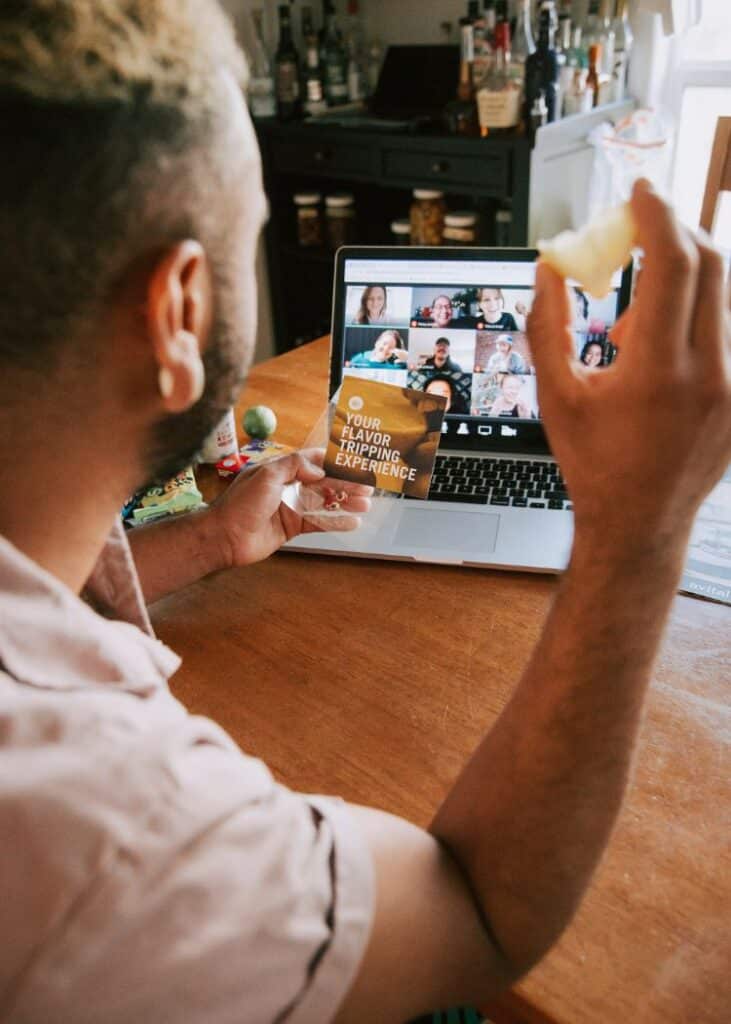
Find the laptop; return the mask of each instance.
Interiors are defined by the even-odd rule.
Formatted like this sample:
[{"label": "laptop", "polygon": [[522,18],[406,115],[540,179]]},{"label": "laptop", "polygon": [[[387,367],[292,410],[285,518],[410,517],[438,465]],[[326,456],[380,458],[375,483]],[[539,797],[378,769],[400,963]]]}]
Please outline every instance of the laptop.
[{"label": "laptop", "polygon": [[[330,396],[348,375],[421,390],[437,390],[449,399],[427,500],[377,495],[359,530],[343,533],[319,533],[296,537],[287,549],[340,555],[547,572],[561,571],[568,563],[573,531],[572,503],[545,436],[537,394],[535,369],[525,329],[525,318],[532,305],[537,254],[533,249],[376,247],[343,247],[336,255],[331,340]],[[610,295],[597,300],[573,285],[575,358],[601,372],[617,357],[608,332],[630,299],[631,266],[614,274]],[[383,364],[384,346],[373,347],[384,330],[394,331],[397,348]],[[361,323],[363,308],[375,322]]]},{"label": "laptop", "polygon": [[374,93],[368,105],[370,110],[367,114],[350,111],[326,113],[310,119],[312,124],[356,128],[372,128],[397,131],[414,130],[441,118],[446,104],[455,97],[459,71],[459,46],[446,45],[394,45],[387,48]]}]

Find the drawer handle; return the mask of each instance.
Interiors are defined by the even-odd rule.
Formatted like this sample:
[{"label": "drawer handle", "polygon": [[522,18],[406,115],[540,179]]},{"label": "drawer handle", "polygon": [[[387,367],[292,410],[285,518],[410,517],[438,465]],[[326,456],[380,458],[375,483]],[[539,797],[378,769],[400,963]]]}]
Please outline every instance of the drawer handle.
[{"label": "drawer handle", "polygon": [[314,154],[314,158],[316,162],[321,163],[332,159],[333,153],[331,150],[326,150],[318,149]]},{"label": "drawer handle", "polygon": [[449,169],[450,166],[448,161],[444,160],[437,160],[432,163],[431,167],[432,173],[446,173]]}]

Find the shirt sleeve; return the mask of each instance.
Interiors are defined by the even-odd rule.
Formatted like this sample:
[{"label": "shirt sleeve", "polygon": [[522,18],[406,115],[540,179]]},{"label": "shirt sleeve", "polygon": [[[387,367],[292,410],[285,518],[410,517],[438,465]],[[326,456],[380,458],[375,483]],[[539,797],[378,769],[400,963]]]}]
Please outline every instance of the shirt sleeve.
[{"label": "shirt sleeve", "polygon": [[374,881],[370,853],[345,805],[337,799],[299,795],[277,784],[261,762],[243,755],[222,731],[209,720],[186,716],[175,728],[147,731],[131,744],[91,742],[82,764],[76,749],[69,764],[68,790],[56,789],[56,802],[44,838],[54,874],[54,891],[64,897],[15,993],[12,1020],[72,1020],[77,1024],[141,1024],[258,1024],[323,1024],[333,1017],[348,990],[363,955],[372,921]]}]

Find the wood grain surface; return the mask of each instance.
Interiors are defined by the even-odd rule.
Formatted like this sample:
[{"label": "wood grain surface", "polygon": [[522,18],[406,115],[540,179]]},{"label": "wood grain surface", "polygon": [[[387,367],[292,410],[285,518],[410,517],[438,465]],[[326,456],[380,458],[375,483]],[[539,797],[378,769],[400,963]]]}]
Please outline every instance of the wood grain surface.
[{"label": "wood grain surface", "polygon": [[[152,606],[152,619],[159,636],[185,659],[173,683],[174,693],[194,712],[210,715],[228,730],[245,751],[265,760],[280,781],[303,791],[337,793],[350,800],[373,804],[425,826],[472,749],[503,707],[537,637],[558,582],[547,576],[282,553],[255,567],[215,575]],[[548,1019],[564,1024],[649,1024],[691,1020],[696,1024],[726,1024],[731,1018],[731,922],[729,823],[731,608],[678,595],[656,669],[631,788],[609,848],[576,919],[554,949],[502,1004],[526,1022]],[[250,404],[268,403],[279,417],[278,441],[301,445],[326,403],[327,343],[324,339],[255,367],[239,405],[238,416]],[[199,482],[209,496],[220,487],[210,471],[200,471]]]}]

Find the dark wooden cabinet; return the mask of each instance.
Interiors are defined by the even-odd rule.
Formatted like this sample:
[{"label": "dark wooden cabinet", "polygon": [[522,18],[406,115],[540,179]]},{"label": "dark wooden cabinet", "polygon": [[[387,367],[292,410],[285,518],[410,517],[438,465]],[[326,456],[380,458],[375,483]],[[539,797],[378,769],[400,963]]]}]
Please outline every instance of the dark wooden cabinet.
[{"label": "dark wooden cabinet", "polygon": [[480,140],[430,134],[401,134],[390,131],[300,123],[288,124],[267,121],[256,124],[263,160],[265,187],[270,200],[271,214],[265,233],[276,349],[279,354],[329,331],[332,294],[333,251],[326,248],[304,248],[298,245],[293,193],[313,189],[324,194],[346,190],[355,196],[357,244],[391,244],[390,223],[395,218],[408,216],[413,187],[443,189],[449,209],[473,209],[479,213],[479,244],[495,245],[495,215],[498,210],[510,210],[512,217],[508,245],[525,245],[527,239],[530,148],[527,138],[519,136]]}]

